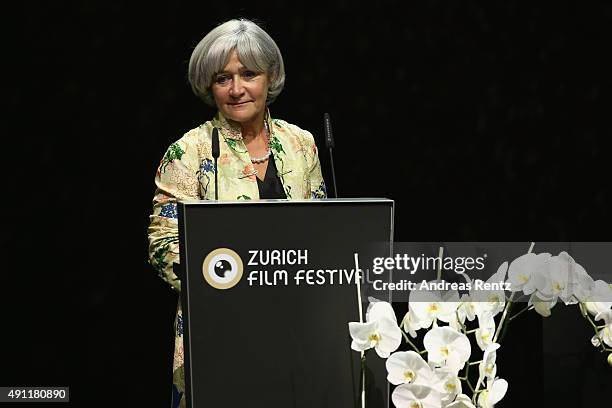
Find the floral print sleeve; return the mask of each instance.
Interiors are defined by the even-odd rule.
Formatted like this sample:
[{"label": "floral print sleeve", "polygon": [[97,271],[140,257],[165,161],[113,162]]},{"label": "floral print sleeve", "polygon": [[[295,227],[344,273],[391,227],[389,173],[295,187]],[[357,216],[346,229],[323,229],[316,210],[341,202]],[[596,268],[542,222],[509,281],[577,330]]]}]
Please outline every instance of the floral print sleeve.
[{"label": "floral print sleeve", "polygon": [[153,201],[153,209],[148,230],[149,246],[149,261],[160,277],[170,284],[173,289],[180,291],[180,282],[173,270],[173,263],[179,263],[177,207],[176,201],[180,199],[199,199],[199,188],[197,176],[198,163],[199,161],[195,130],[188,133],[169,147],[162,159],[158,168],[155,179],[156,189]]},{"label": "floral print sleeve", "polygon": [[301,134],[302,142],[304,146],[304,152],[308,166],[307,171],[308,184],[310,185],[311,194],[311,198],[326,198],[327,195],[325,183],[323,177],[317,149],[313,135],[304,129]]}]

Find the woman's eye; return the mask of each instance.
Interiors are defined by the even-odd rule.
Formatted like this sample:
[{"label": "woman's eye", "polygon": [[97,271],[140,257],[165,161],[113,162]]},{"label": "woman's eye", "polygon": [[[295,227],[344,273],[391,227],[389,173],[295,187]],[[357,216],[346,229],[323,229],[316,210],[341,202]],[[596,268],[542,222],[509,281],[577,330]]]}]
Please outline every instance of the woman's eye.
[{"label": "woman's eye", "polygon": [[226,75],[220,75],[215,78],[215,83],[219,84],[223,84],[228,82],[230,78]]},{"label": "woman's eye", "polygon": [[244,71],[242,75],[243,75],[243,77],[251,79],[257,76],[257,73],[256,73],[252,71]]}]

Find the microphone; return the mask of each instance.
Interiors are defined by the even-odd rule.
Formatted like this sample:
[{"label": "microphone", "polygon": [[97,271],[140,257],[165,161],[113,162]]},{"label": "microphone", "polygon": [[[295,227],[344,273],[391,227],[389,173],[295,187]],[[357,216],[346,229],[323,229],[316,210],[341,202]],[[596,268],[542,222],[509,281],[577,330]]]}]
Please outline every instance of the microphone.
[{"label": "microphone", "polygon": [[338,194],[337,189],[335,172],[333,160],[333,153],[332,151],[334,147],[334,142],[332,130],[330,117],[329,113],[324,113],[324,127],[326,143],[326,146],[329,151],[330,160],[332,175],[333,186],[334,192],[334,198],[338,198]]},{"label": "microphone", "polygon": [[217,173],[218,173],[217,159],[219,158],[220,154],[219,137],[218,130],[215,126],[212,133],[212,154],[214,162],[215,192],[215,200],[218,200],[218,177]]},{"label": "microphone", "polygon": [[324,113],[324,124],[326,140],[326,146],[328,149],[333,148],[335,147],[334,143],[332,130],[330,117],[329,113]]}]

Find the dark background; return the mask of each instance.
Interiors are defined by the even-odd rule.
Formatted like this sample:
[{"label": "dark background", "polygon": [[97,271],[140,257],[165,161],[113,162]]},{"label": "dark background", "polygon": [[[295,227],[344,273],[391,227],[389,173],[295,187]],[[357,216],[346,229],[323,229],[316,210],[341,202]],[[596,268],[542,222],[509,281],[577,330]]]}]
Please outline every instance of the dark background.
[{"label": "dark background", "polygon": [[[341,197],[388,197],[396,200],[396,241],[584,241],[609,240],[611,196],[607,178],[612,168],[608,154],[612,23],[612,6],[603,2],[437,1],[360,3],[336,0],[321,5],[272,1],[241,4],[234,2],[28,2],[5,12],[3,99],[3,214],[1,294],[2,342],[0,365],[0,385],[70,385],[72,406],[169,406],[170,396],[173,315],[176,297],[148,266],[146,234],[156,167],[167,146],[188,130],[211,118],[214,112],[193,96],[186,81],[186,67],[192,48],[215,24],[239,16],[260,20],[283,52],[287,74],[286,88],[271,108],[272,115],[313,131],[320,147],[323,169],[329,185],[329,158],[323,147],[322,112],[331,112],[336,139],[335,164]],[[602,398],[611,374],[604,357],[588,343],[592,333],[575,311],[558,308],[544,325],[535,315],[525,318],[526,332],[510,330],[500,360],[499,375],[510,381],[510,392],[500,406],[510,406],[542,397],[546,405],[585,406]],[[567,328],[551,332],[546,327],[563,324]]]}]

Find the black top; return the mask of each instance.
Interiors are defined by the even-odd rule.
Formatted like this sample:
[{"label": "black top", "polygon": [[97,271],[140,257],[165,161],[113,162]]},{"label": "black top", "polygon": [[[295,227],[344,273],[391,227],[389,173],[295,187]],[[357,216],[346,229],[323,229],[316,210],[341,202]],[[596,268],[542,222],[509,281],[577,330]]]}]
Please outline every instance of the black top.
[{"label": "black top", "polygon": [[260,199],[287,199],[281,180],[278,177],[273,155],[271,154],[268,160],[268,164],[264,180],[262,181],[256,176]]}]

